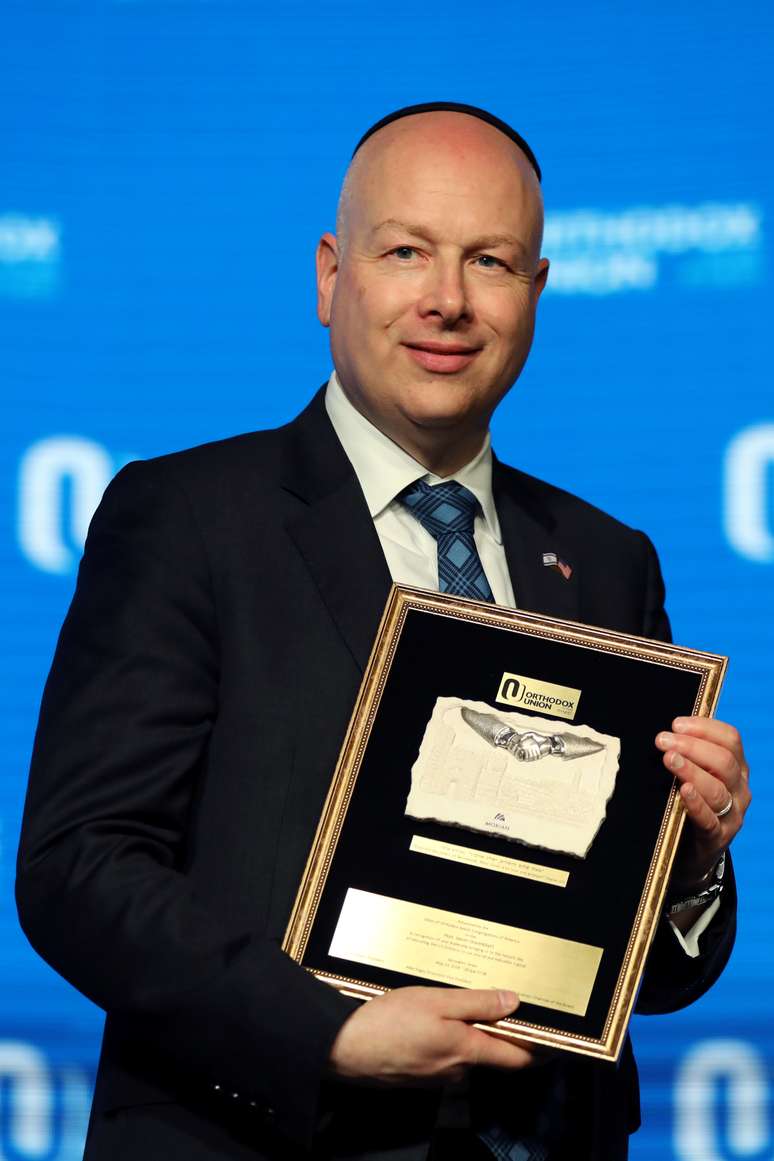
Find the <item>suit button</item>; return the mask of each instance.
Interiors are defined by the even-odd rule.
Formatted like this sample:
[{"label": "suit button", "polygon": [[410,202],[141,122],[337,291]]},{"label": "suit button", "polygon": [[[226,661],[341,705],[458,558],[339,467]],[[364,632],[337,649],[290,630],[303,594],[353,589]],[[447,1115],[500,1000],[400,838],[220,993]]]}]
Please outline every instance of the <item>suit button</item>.
[{"label": "suit button", "polygon": [[232,1092],[231,1095],[232,1099],[238,1099],[239,1095],[237,1092]]},{"label": "suit button", "polygon": [[220,1092],[221,1088],[220,1084],[214,1084],[212,1089],[216,1092]]},{"label": "suit button", "polygon": [[267,1123],[272,1123],[276,1116],[276,1113],[274,1109],[268,1106],[264,1111],[264,1118]]}]

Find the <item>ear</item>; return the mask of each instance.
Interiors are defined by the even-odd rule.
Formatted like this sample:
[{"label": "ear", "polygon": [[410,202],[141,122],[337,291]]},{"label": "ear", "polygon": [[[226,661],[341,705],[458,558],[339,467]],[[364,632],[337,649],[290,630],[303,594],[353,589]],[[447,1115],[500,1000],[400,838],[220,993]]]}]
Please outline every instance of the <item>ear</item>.
[{"label": "ear", "polygon": [[321,237],[317,247],[316,256],[317,291],[317,310],[318,318],[322,325],[327,327],[330,323],[332,301],[339,262],[339,250],[337,240],[332,233],[326,232]]},{"label": "ear", "polygon": [[545,258],[540,258],[534,280],[537,300],[545,287],[548,275],[549,267],[549,260]]}]

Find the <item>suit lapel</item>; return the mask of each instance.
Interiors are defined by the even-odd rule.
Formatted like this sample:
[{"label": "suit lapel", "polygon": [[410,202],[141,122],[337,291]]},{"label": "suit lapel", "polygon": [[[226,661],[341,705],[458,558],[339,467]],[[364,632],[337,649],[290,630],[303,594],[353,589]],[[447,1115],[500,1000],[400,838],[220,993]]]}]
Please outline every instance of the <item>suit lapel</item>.
[{"label": "suit lapel", "polygon": [[[282,486],[304,503],[285,525],[311,574],[332,619],[361,671],[365,669],[392,579],[360,485],[328,419],[322,388],[302,414],[287,427]],[[580,619],[579,568],[574,549],[565,542],[550,510],[537,493],[529,477],[503,465],[495,458],[493,468],[493,489],[508,564],[518,609],[571,620]],[[569,579],[543,563],[544,553],[554,553],[573,568]]]},{"label": "suit lapel", "polygon": [[391,582],[389,571],[376,531],[356,475],[335,434],[324,407],[324,393],[321,389],[308,407],[289,427],[283,478],[285,488],[305,503],[304,507],[288,520],[286,527],[312,576],[324,603],[360,670],[365,669]]},{"label": "suit lapel", "polygon": [[[578,563],[572,548],[566,546],[553,515],[534,490],[528,477],[503,465],[495,459],[493,467],[493,490],[517,607],[522,610],[577,621],[580,615],[580,580]],[[545,566],[543,556],[548,553],[555,553],[559,559],[573,567],[569,580],[556,568]]]}]

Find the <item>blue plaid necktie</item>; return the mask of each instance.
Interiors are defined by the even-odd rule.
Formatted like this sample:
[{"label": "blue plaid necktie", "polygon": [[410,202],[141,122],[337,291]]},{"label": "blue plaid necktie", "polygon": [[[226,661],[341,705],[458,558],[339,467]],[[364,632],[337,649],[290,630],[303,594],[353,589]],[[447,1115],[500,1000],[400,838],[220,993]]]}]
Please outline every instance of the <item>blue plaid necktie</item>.
[{"label": "blue plaid necktie", "polygon": [[400,497],[405,506],[437,542],[439,591],[479,600],[495,601],[475,544],[473,530],[479,502],[467,488],[455,481],[451,481],[432,486],[419,479],[403,492]]}]

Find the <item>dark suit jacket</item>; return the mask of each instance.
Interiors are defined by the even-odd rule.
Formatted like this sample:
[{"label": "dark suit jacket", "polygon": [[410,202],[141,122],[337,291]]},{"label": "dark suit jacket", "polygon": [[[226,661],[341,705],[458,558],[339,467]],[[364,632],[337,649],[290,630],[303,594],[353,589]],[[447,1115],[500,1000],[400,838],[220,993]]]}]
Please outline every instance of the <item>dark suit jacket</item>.
[{"label": "dark suit jacket", "polygon": [[[314,1145],[320,1155],[424,1158],[438,1100],[432,1093],[348,1088],[323,1080],[331,1042],[356,1003],[318,982],[283,955],[279,946],[389,586],[387,566],[357,479],[333,431],[319,393],[301,416],[285,428],[240,437],[125,468],[111,484],[92,523],[75,593],[44,694],[20,848],[17,895],[22,923],[32,943],[55,968],[108,1013],[86,1158],[91,1160],[293,1157]],[[648,539],[570,495],[498,463],[493,488],[519,607],[654,637],[668,636],[658,562]],[[618,1068],[574,1058],[558,1063],[569,1092],[567,1123],[576,1159],[624,1156],[626,1132],[638,1123],[636,1073],[628,1047]],[[639,1003],[642,1010],[662,1011],[688,1004],[709,986],[723,967],[733,940],[734,892],[730,883],[699,960],[688,959],[666,928],[657,939]],[[504,1080],[506,1100],[540,1087],[544,1073]],[[542,565],[542,552],[555,551],[574,564],[571,581]]]}]

